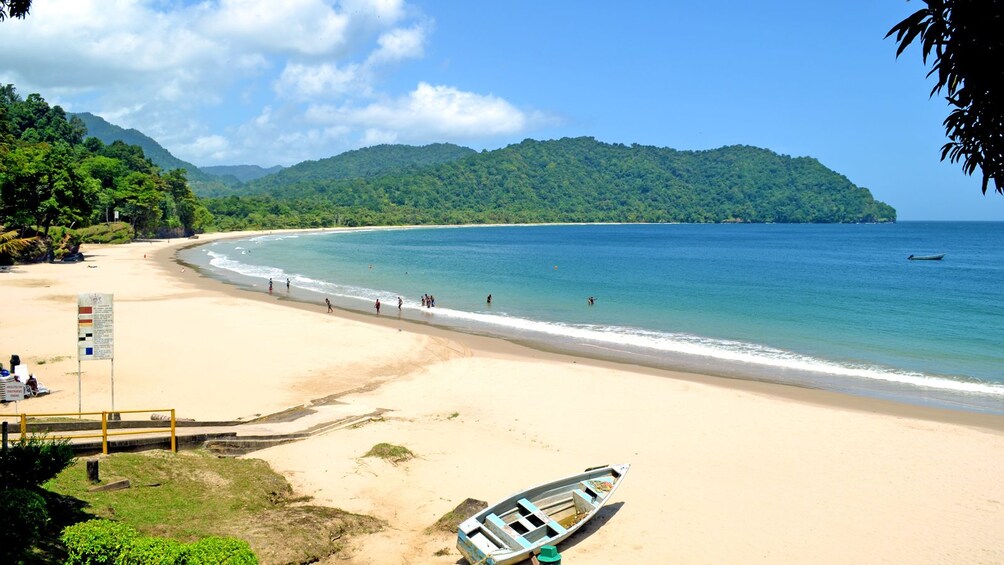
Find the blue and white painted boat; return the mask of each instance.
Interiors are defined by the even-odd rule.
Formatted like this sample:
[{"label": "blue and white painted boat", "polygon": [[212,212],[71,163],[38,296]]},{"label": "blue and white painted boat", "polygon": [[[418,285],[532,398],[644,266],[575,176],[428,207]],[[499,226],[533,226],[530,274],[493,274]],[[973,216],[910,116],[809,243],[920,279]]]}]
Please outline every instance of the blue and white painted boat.
[{"label": "blue and white painted boat", "polygon": [[458,525],[458,549],[472,565],[506,565],[522,561],[539,552],[543,545],[556,545],[574,533],[598,512],[610,499],[629,469],[629,463],[592,468],[575,475],[536,486],[513,495],[485,509]]}]

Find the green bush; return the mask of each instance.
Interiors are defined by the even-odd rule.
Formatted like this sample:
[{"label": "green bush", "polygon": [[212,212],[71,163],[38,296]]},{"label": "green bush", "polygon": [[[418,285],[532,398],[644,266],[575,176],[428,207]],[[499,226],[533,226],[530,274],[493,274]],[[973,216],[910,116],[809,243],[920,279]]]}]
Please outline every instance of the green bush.
[{"label": "green bush", "polygon": [[246,541],[233,538],[211,536],[200,540],[189,545],[186,552],[186,564],[191,565],[258,565],[258,560]]},{"label": "green bush", "polygon": [[114,565],[125,547],[131,544],[134,539],[138,537],[138,532],[132,527],[122,523],[99,519],[94,519],[69,526],[62,531],[61,540],[67,549],[67,556],[66,565]]},{"label": "green bush", "polygon": [[6,450],[0,451],[0,484],[4,488],[28,488],[38,486],[53,478],[72,463],[74,458],[73,451],[67,440],[50,440],[42,436],[33,435],[10,443]]},{"label": "green bush", "polygon": [[119,555],[116,564],[121,565],[172,565],[185,562],[183,557],[187,554],[185,544],[173,539],[154,537],[139,537],[132,540]]},{"label": "green bush", "polygon": [[106,224],[98,224],[76,230],[76,235],[79,241],[86,243],[127,243],[133,240],[135,236],[135,232],[129,224],[124,222],[114,222]]},{"label": "green bush", "polygon": [[0,514],[3,518],[3,525],[0,529],[0,559],[4,562],[17,562],[19,556],[33,544],[39,533],[49,521],[49,515],[44,498],[34,491],[18,488],[6,488],[0,491]]}]

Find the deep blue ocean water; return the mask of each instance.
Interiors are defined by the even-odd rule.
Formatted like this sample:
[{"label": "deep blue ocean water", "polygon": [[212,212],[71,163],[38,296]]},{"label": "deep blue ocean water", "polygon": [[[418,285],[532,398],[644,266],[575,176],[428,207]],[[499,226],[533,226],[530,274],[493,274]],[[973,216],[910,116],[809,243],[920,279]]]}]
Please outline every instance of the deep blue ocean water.
[{"label": "deep blue ocean water", "polygon": [[[556,349],[648,365],[796,384],[938,406],[1004,413],[1004,223],[944,222],[905,222],[883,225],[572,225],[394,229],[268,235],[250,239],[221,241],[184,251],[182,258],[214,275],[265,293],[271,276],[277,294],[286,294],[285,279],[290,278],[294,298],[322,303],[325,296],[341,307],[370,312],[377,297],[383,302],[382,316],[398,316],[397,296],[405,300],[402,317]],[[907,256],[947,253],[943,261],[908,261]],[[422,308],[418,300],[425,293],[436,296],[436,308]]]}]

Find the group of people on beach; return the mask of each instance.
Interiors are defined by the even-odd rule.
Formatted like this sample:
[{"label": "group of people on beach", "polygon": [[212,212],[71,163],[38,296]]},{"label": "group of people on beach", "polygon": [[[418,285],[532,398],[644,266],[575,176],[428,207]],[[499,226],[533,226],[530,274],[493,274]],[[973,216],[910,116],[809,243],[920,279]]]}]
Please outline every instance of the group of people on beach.
[{"label": "group of people on beach", "polygon": [[422,307],[431,308],[435,306],[435,297],[428,294],[424,294],[421,298],[421,303]]},{"label": "group of people on beach", "polygon": [[[270,295],[273,291],[273,279],[269,277],[268,290],[268,291]],[[289,278],[286,279],[286,284],[287,292],[291,291],[290,290],[291,283]]]}]

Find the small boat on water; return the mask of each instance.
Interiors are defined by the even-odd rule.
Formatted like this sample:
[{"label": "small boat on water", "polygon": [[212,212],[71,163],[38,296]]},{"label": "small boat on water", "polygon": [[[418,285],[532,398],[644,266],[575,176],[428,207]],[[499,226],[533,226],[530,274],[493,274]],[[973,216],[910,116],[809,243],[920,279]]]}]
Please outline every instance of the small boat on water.
[{"label": "small boat on water", "polygon": [[489,507],[469,518],[459,525],[457,547],[471,564],[484,565],[507,565],[528,559],[546,545],[555,545],[574,533],[598,512],[611,497],[629,469],[629,463],[588,469],[584,472],[527,489]]},{"label": "small boat on water", "polygon": [[930,255],[922,256],[910,255],[907,260],[941,260],[945,256],[944,252],[943,254]]}]

